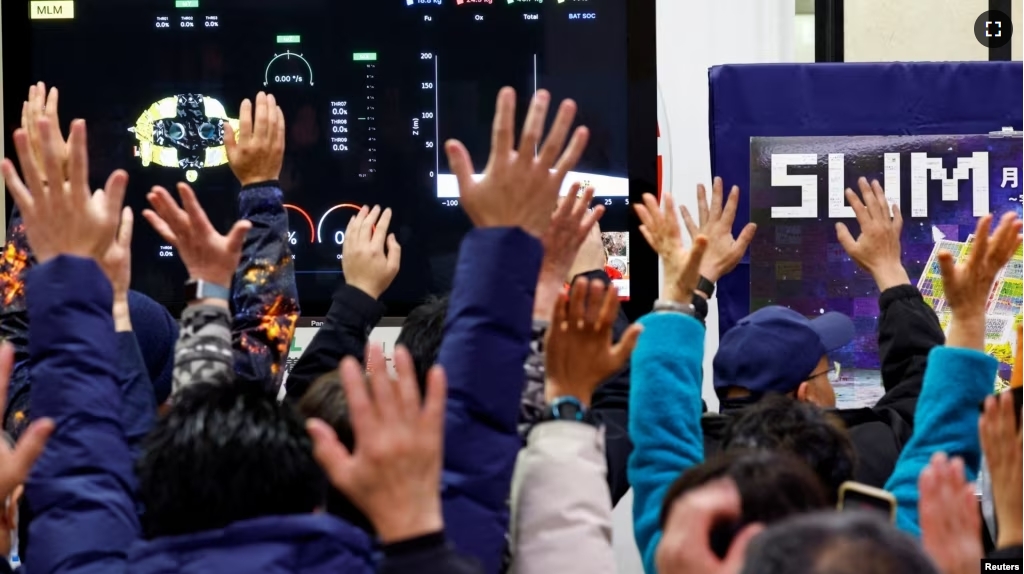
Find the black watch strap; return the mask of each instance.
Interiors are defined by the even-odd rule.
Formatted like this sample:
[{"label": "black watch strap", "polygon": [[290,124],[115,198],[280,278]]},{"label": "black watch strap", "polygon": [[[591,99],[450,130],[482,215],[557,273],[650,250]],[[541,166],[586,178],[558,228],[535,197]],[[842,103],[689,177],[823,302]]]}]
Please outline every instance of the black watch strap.
[{"label": "black watch strap", "polygon": [[703,276],[701,276],[696,289],[707,295],[708,299],[712,297],[715,289],[715,284]]}]

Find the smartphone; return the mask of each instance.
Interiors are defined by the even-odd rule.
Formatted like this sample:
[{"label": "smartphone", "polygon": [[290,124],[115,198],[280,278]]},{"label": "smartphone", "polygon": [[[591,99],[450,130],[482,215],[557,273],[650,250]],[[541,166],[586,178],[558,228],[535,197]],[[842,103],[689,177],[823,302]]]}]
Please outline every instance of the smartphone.
[{"label": "smartphone", "polygon": [[886,514],[891,522],[895,522],[896,510],[896,498],[890,493],[881,489],[853,481],[847,481],[842,484],[839,491],[838,510],[843,511],[875,511]]}]

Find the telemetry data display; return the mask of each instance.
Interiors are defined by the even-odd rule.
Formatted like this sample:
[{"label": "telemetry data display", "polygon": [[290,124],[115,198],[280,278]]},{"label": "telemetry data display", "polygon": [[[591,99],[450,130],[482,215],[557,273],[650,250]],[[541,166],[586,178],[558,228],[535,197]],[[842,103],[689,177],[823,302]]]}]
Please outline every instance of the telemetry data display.
[{"label": "telemetry data display", "polygon": [[[150,186],[191,182],[218,228],[227,229],[237,216],[238,186],[227,165],[224,137],[227,124],[237,127],[240,102],[262,90],[273,94],[284,110],[288,125],[286,158],[281,178],[290,224],[289,236],[306,313],[323,311],[340,270],[346,223],[362,204],[377,204],[394,209],[392,229],[403,246],[402,272],[384,300],[410,302],[449,288],[459,242],[470,225],[458,204],[458,188],[441,148],[449,137],[465,142],[480,172],[486,164],[496,93],[509,84],[518,91],[517,123],[521,125],[530,97],[541,87],[553,93],[552,119],[559,100],[570,97],[579,102],[578,122],[591,128],[591,143],[577,169],[566,178],[564,192],[576,181],[592,185],[608,211],[602,222],[611,273],[628,296],[627,63],[625,0],[76,0],[72,18],[32,20],[34,78],[60,88],[62,119],[83,118],[88,121],[95,182],[115,168],[130,172],[129,203],[138,211]],[[171,247],[140,222],[135,239],[135,287],[165,301],[180,301],[185,274]]]}]

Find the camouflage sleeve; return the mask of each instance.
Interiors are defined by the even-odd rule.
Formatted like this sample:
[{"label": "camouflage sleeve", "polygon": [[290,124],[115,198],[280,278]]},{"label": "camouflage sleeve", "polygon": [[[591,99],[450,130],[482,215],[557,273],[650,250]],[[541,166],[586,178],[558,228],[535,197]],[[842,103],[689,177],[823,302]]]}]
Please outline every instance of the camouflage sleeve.
[{"label": "camouflage sleeve", "polygon": [[252,227],[244,243],[241,261],[233,282],[232,299],[234,314],[231,330],[235,361],[235,373],[240,381],[263,385],[269,390],[276,391],[282,382],[291,341],[300,312],[292,256],[289,248],[287,216],[282,201],[282,193],[276,181],[251,185],[243,188],[240,195],[240,217],[251,221]]},{"label": "camouflage sleeve", "polygon": [[536,423],[540,422],[546,412],[544,354],[544,341],[548,324],[544,322],[535,320],[531,332],[530,352],[524,366],[526,381],[521,400],[518,428],[521,437],[525,440],[529,432]]},{"label": "camouflage sleeve", "polygon": [[233,357],[230,326],[231,322],[230,314],[226,308],[210,305],[190,305],[183,311],[180,323],[181,327],[175,349],[172,396],[188,385],[200,382],[227,384],[233,380]]}]

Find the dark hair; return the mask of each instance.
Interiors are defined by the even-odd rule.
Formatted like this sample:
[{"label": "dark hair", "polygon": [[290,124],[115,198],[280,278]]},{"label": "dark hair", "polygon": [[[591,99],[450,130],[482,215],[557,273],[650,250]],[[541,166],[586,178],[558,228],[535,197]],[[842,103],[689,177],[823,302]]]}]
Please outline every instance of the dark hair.
[{"label": "dark hair", "polygon": [[918,542],[873,513],[857,512],[820,512],[796,517],[779,523],[757,536],[748,547],[743,574],[938,574],[938,570],[925,553]]},{"label": "dark hair", "polygon": [[660,518],[660,527],[664,529],[675,501],[688,492],[720,478],[731,478],[735,483],[742,501],[742,515],[737,521],[714,526],[711,538],[711,547],[720,558],[725,556],[735,534],[751,523],[771,524],[794,514],[827,508],[831,505],[819,479],[802,461],[785,452],[758,450],[733,450],[720,453],[703,463],[687,470],[671,485],[664,498]]},{"label": "dark hair", "polygon": [[411,311],[404,322],[395,344],[405,346],[413,359],[421,394],[425,387],[427,374],[430,369],[437,361],[442,340],[445,320],[448,312],[449,298],[445,297],[431,297],[424,303]]},{"label": "dark hair", "polygon": [[279,404],[272,395],[252,385],[197,383],[180,391],[166,415],[159,420],[145,442],[137,464],[140,502],[145,506],[142,521],[144,535],[148,538],[177,535],[222,528],[238,521],[265,516],[311,513],[324,502],[326,479],[312,456],[312,445],[299,416],[289,404]]},{"label": "dark hair", "polygon": [[856,461],[856,451],[842,422],[815,405],[800,402],[786,396],[773,394],[746,408],[729,426],[724,433],[721,445],[723,450],[734,448],[775,450],[789,453],[803,460],[819,477],[826,488],[829,501],[835,504],[841,484],[853,478]]},{"label": "dark hair", "polygon": [[[348,401],[336,370],[319,376],[296,404],[301,415],[308,418],[319,418],[334,428],[341,443],[352,452],[355,444],[354,436],[350,421]],[[362,529],[372,536],[376,535],[371,522],[344,494],[328,486],[326,498],[326,508],[328,512]]]}]

